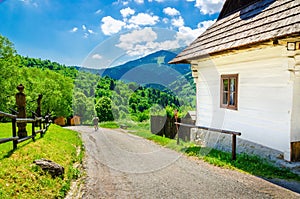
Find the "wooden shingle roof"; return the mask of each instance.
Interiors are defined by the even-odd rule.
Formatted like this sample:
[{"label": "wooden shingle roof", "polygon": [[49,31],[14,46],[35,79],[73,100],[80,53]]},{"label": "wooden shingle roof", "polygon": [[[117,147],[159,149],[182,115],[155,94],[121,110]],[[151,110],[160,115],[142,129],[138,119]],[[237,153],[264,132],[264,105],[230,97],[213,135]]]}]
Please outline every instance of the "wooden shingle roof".
[{"label": "wooden shingle roof", "polygon": [[300,35],[300,0],[260,0],[224,18],[218,20],[186,48],[168,63],[188,63],[192,60],[196,59],[215,53],[219,53],[223,51],[230,50],[256,43],[273,40],[293,35]]},{"label": "wooden shingle roof", "polygon": [[226,0],[220,13],[218,19],[219,20],[228,16],[234,13],[235,12],[239,11],[245,7],[255,3],[261,0]]}]

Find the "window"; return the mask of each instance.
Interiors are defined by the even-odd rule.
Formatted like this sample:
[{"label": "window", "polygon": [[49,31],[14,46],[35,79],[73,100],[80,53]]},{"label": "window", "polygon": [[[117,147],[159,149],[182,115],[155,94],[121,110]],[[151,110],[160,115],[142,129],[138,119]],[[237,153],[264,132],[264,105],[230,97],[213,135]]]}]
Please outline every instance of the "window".
[{"label": "window", "polygon": [[232,109],[237,110],[237,102],[238,96],[237,98],[238,92],[238,86],[237,88],[238,82],[238,74],[231,74],[229,75],[221,75],[221,87],[220,102],[221,102],[220,106],[223,108]]}]

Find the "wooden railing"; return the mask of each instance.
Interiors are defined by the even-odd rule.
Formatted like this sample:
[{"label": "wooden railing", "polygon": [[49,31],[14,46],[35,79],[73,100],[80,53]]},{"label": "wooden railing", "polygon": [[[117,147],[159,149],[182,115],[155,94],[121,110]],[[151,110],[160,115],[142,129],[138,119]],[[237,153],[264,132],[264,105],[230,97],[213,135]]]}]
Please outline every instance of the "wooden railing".
[{"label": "wooden railing", "polygon": [[[182,126],[190,128],[196,128],[210,131],[217,132],[221,133],[226,134],[232,135],[232,160],[236,160],[236,136],[241,136],[241,132],[239,132],[228,130],[212,128],[201,126],[194,125],[190,124],[186,124],[177,122],[174,123],[177,125],[177,135],[180,131],[178,130],[180,125],[181,126]],[[179,143],[179,134],[178,136],[177,143]]]},{"label": "wooden railing", "polygon": [[[31,139],[35,142],[35,138],[40,132],[40,136],[43,137],[51,123],[50,115],[46,115],[43,119],[43,117],[36,117],[34,113],[32,118],[17,118],[16,112],[14,111],[13,110],[14,114],[11,114],[0,111],[0,117],[4,117],[9,118],[11,119],[12,127],[12,137],[6,138],[0,138],[0,144],[1,144],[12,141],[13,143],[13,149],[14,151],[17,147],[17,143],[18,144],[29,139]],[[30,136],[28,136],[20,138],[17,136],[17,124],[19,123],[32,123],[32,131]],[[36,124],[39,124],[39,130],[36,130]]]}]

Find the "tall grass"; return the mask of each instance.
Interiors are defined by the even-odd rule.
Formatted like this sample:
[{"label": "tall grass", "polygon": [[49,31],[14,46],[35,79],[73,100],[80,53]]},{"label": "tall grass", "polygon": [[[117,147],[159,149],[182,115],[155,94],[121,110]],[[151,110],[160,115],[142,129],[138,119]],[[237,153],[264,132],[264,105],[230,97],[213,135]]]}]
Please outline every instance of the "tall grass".
[{"label": "tall grass", "polygon": [[[74,168],[73,166],[76,162],[81,163],[83,156],[83,145],[78,133],[60,127],[52,124],[43,138],[37,138],[35,142],[29,140],[19,144],[17,149],[12,153],[12,144],[11,142],[0,145],[0,198],[64,198],[70,187],[71,180],[80,176],[80,172],[78,168]],[[59,164],[65,168],[65,173],[63,177],[52,178],[50,174],[46,173],[33,163],[33,161],[42,158],[49,159]],[[11,128],[10,124],[0,124],[0,137],[11,137]]]}]

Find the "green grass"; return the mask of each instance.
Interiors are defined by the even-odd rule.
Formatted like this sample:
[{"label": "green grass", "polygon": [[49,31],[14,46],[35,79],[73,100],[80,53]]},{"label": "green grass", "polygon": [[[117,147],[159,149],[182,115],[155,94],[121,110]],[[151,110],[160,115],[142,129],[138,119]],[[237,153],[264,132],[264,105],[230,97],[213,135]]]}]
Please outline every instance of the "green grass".
[{"label": "green grass", "polygon": [[257,156],[253,156],[244,154],[237,154],[237,158],[234,162],[231,158],[231,153],[219,151],[219,150],[208,148],[202,148],[192,143],[180,141],[180,143],[178,146],[176,140],[163,137],[151,134],[150,130],[149,125],[145,124],[135,124],[137,125],[132,125],[129,132],[136,135],[140,136],[153,141],[158,144],[183,153],[187,155],[196,157],[216,166],[231,169],[237,170],[251,174],[257,176],[265,178],[269,178],[290,179],[300,181],[300,176],[291,172],[290,170],[282,168],[277,167],[270,162],[261,158]]},{"label": "green grass", "polygon": [[[35,142],[29,140],[19,144],[17,149],[12,153],[12,142],[10,142],[0,145],[0,198],[64,198],[65,195],[70,187],[71,180],[77,178],[81,175],[81,171],[73,167],[74,163],[82,163],[83,153],[84,153],[81,139],[76,132],[59,127],[55,125],[51,125],[49,129],[42,139],[38,134]],[[52,178],[49,174],[44,172],[37,166],[33,164],[33,160],[44,158],[49,159],[61,165],[66,169],[63,178]],[[7,137],[11,137],[11,124],[0,124],[0,138]],[[30,130],[32,125],[28,125]],[[77,149],[81,149],[79,153]]]},{"label": "green grass", "polygon": [[105,128],[115,129],[120,127],[116,122],[112,121],[108,122],[101,122],[99,125],[100,127]]},{"label": "green grass", "polygon": [[[207,162],[216,166],[223,167],[231,169],[235,169],[257,176],[267,178],[291,179],[300,181],[300,176],[293,173],[287,169],[277,167],[273,165],[269,161],[256,156],[249,155],[245,154],[237,154],[237,158],[234,162],[231,158],[231,153],[221,151],[213,149],[208,148],[204,148],[204,149],[199,146],[194,145],[183,149],[186,154],[190,156],[195,156]],[[206,149],[210,151],[207,155],[201,155],[200,151]]]}]

